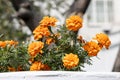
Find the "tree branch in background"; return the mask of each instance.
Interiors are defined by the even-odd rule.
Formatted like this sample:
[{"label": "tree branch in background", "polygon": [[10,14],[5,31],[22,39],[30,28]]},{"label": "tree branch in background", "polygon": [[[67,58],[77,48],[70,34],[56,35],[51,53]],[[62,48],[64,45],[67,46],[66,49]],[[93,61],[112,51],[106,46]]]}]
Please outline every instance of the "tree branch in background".
[{"label": "tree branch in background", "polygon": [[69,10],[68,11],[68,16],[73,15],[78,15],[82,17],[85,13],[89,5],[91,0],[75,0],[72,5],[71,5]]},{"label": "tree branch in background", "polygon": [[35,12],[32,5],[32,3],[27,0],[10,0],[17,13],[15,16],[18,18],[22,19],[27,26],[28,26],[31,31],[33,31],[38,24],[40,19],[41,19],[42,16],[37,14],[36,10]]},{"label": "tree branch in background", "polygon": [[[16,16],[24,21],[27,26],[28,26],[31,31],[33,31],[38,24],[38,23],[42,16],[37,14],[36,15],[37,11],[34,11],[33,6],[29,1],[30,0],[10,0],[17,13]],[[68,16],[72,15],[76,15],[83,16],[83,15],[86,11],[91,0],[75,0],[71,6],[70,7],[70,8],[67,13],[69,14],[67,14]]]}]

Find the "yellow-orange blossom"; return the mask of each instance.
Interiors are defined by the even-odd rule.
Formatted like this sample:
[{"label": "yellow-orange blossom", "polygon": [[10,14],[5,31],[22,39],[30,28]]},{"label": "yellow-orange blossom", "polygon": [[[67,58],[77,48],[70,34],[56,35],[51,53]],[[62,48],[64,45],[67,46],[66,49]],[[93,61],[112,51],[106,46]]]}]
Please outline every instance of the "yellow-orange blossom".
[{"label": "yellow-orange blossom", "polygon": [[44,37],[44,36],[47,37],[50,35],[50,32],[48,28],[47,27],[43,27],[39,26],[33,31],[34,37],[35,38],[33,39],[38,40]]},{"label": "yellow-orange blossom", "polygon": [[108,49],[111,43],[110,39],[109,38],[106,34],[102,33],[98,33],[100,34],[96,34],[96,37],[94,39],[98,41],[99,46],[102,48],[104,45],[106,49]]},{"label": "yellow-orange blossom", "polygon": [[35,71],[46,70],[50,70],[50,67],[48,65],[41,63],[43,62],[36,61],[33,63],[32,64],[30,68],[30,71]]},{"label": "yellow-orange blossom", "polygon": [[79,63],[79,59],[77,55],[72,53],[68,54],[65,54],[65,55],[62,60],[63,62],[63,66],[67,68],[67,69],[71,69],[78,65]]},{"label": "yellow-orange blossom", "polygon": [[16,41],[11,40],[7,40],[5,41],[0,41],[0,47],[4,48],[6,45],[15,46],[19,43]]},{"label": "yellow-orange blossom", "polygon": [[44,17],[43,18],[40,22],[40,26],[43,27],[47,27],[51,26],[54,27],[56,22],[57,22],[57,19],[53,17],[46,16]]},{"label": "yellow-orange blossom", "polygon": [[32,56],[34,57],[34,55],[35,57],[37,53],[42,53],[42,49],[41,51],[42,47],[43,49],[44,43],[40,41],[36,42],[33,42],[29,44],[28,49],[28,53]]},{"label": "yellow-orange blossom", "polygon": [[67,26],[68,30],[77,31],[82,27],[82,22],[83,22],[82,18],[79,17],[81,16],[71,16],[67,19],[66,20],[66,28]]},{"label": "yellow-orange blossom", "polygon": [[[103,33],[96,34],[96,37],[92,39],[94,39],[93,41],[90,41],[90,42],[85,43],[85,45],[83,47],[87,51],[89,56],[97,56],[98,52],[103,48],[103,46],[105,46],[107,50],[109,47],[111,43],[111,42],[109,38],[106,34]],[[95,40],[95,41],[94,40]]]},{"label": "yellow-orange blossom", "polygon": [[38,40],[44,37],[44,36],[47,37],[50,35],[50,32],[48,28],[49,27],[51,26],[54,27],[56,22],[57,22],[57,19],[53,17],[49,17],[47,16],[43,18],[40,22],[40,23],[33,32],[34,36],[34,39],[37,40]]},{"label": "yellow-orange blossom", "polygon": [[86,50],[87,51],[89,56],[97,56],[97,55],[101,48],[99,46],[96,42],[92,41],[85,43],[84,47],[83,45],[84,50]]}]

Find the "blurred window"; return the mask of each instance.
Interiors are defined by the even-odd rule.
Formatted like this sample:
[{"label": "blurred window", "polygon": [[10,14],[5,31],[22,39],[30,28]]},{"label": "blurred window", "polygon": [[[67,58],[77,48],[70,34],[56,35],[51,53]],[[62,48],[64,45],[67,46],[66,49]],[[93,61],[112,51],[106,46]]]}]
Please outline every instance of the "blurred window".
[{"label": "blurred window", "polygon": [[87,17],[87,21],[91,23],[111,23],[113,20],[113,1],[115,0],[91,0],[91,3],[88,9]]},{"label": "blurred window", "polygon": [[104,6],[104,1],[100,0],[102,1],[96,1],[96,16],[97,20],[96,18],[97,22],[104,22],[105,18],[104,20],[105,13]]}]

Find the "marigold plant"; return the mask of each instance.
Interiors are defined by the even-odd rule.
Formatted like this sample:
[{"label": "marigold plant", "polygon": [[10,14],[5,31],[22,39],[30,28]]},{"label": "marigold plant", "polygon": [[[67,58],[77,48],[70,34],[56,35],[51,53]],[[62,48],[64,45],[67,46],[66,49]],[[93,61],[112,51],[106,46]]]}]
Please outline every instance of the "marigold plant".
[{"label": "marigold plant", "polygon": [[[66,19],[65,24],[61,25],[56,25],[57,19],[53,17],[47,17],[49,16],[43,17],[43,18],[39,23],[39,24],[35,29],[33,32],[34,40],[34,41],[20,43],[12,41],[0,41],[0,70],[1,72],[10,71],[32,71],[51,70],[72,71],[82,71],[84,68],[84,64],[92,64],[92,62],[91,58],[97,56],[104,46],[107,50],[110,46],[111,42],[108,36],[104,33],[99,33],[89,41],[83,39],[84,36],[78,34],[78,30],[83,27],[82,26],[83,21],[81,17],[74,15]],[[51,28],[56,28],[56,31],[55,31]]]}]

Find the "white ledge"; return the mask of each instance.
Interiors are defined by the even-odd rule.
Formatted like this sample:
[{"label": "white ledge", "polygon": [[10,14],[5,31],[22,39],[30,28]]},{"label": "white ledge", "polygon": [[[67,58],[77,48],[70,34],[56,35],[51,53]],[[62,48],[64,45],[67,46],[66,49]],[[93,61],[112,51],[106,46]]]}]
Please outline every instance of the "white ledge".
[{"label": "white ledge", "polygon": [[21,71],[23,72],[8,72],[0,73],[0,80],[120,80],[120,73],[118,72],[81,72],[65,71],[30,71],[32,72],[28,71],[23,71],[25,72]]}]

